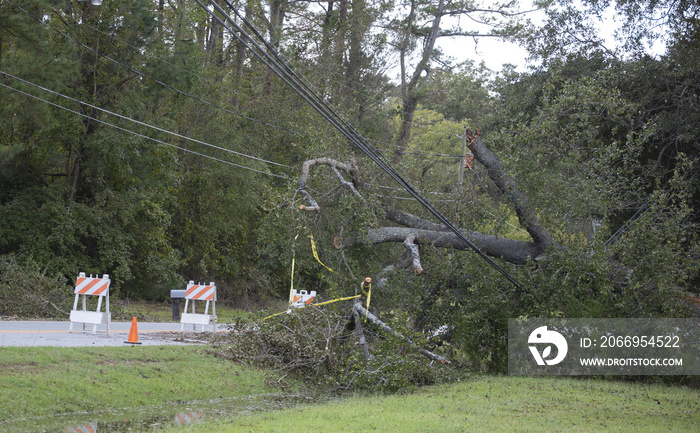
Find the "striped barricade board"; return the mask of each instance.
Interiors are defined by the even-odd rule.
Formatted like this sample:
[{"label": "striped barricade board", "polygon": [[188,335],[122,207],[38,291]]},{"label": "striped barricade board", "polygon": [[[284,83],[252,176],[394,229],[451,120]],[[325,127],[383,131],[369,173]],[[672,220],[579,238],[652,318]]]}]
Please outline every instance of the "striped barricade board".
[{"label": "striped barricade board", "polygon": [[[202,327],[202,332],[207,325],[213,325],[213,332],[216,332],[216,313],[215,308],[216,300],[216,287],[214,281],[207,285],[200,283],[195,285],[194,281],[190,281],[187,287],[185,295],[185,305],[184,310],[181,316],[181,331],[184,331],[185,324],[193,324],[193,330],[197,330],[198,325]],[[195,307],[196,301],[206,301],[204,313],[196,313]],[[188,312],[188,307],[191,301],[191,312]],[[212,314],[209,314],[210,303],[212,308]]]},{"label": "striped barricade board", "polygon": [[316,291],[312,291],[309,293],[305,290],[301,290],[297,292],[297,290],[293,290],[292,303],[293,308],[303,308],[307,306],[312,303],[316,295]]},{"label": "striped barricade board", "polygon": [[[90,275],[88,278],[84,273],[80,273],[76,281],[74,304],[70,314],[70,332],[73,332],[73,327],[74,323],[82,323],[84,332],[86,324],[93,324],[93,334],[96,334],[97,325],[106,325],[106,332],[108,336],[111,320],[111,316],[109,302],[109,287],[111,282],[108,275],[104,274],[101,278],[96,276]],[[87,296],[97,296],[97,308],[93,311],[87,309]],[[82,298],[81,308],[79,309],[79,300]],[[104,300],[104,311],[102,311],[103,298]]]}]

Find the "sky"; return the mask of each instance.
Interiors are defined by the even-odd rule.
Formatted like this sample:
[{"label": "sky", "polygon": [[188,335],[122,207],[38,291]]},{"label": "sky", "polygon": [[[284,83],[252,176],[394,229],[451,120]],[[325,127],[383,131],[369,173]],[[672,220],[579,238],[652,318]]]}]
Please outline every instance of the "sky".
[{"label": "sky", "polygon": [[447,53],[458,61],[473,60],[477,66],[483,61],[487,68],[493,71],[501,71],[504,64],[511,64],[516,65],[516,70],[524,73],[527,69],[527,60],[528,54],[526,50],[513,42],[504,41],[494,38],[482,38],[476,41],[472,38],[461,38],[459,39],[446,40],[439,41],[438,45]]},{"label": "sky", "polygon": [[[502,66],[506,63],[516,65],[516,70],[520,72],[528,71],[527,51],[516,43],[506,41],[496,38],[481,38],[475,42],[473,38],[440,38],[437,44],[448,54],[458,61],[473,60],[477,66],[482,60],[488,68],[497,72],[502,70]],[[607,47],[614,49],[617,45],[614,36],[614,32],[621,24],[619,19],[616,20],[616,14],[613,2],[606,11],[602,18],[595,23],[599,33],[604,39]],[[663,41],[658,40],[654,46],[648,49],[649,53],[659,55],[665,51]],[[527,16],[535,22],[544,22],[544,12],[535,12]],[[534,10],[528,0],[524,0],[522,10]]]},{"label": "sky", "polygon": [[[501,71],[504,64],[512,64],[516,66],[516,70],[523,72],[527,69],[527,51],[515,42],[508,41],[493,37],[470,38],[466,37],[456,38],[439,38],[436,45],[458,61],[473,60],[477,66],[483,61],[486,67],[494,71]],[[473,21],[468,24],[469,31],[478,31],[483,34],[491,31],[491,27],[484,25],[479,25]],[[535,22],[542,22],[544,18],[544,12],[532,12],[523,16]],[[531,11],[535,9],[531,0],[522,0],[518,11]],[[443,24],[450,25],[449,20]],[[487,2],[483,6],[488,7]]]}]

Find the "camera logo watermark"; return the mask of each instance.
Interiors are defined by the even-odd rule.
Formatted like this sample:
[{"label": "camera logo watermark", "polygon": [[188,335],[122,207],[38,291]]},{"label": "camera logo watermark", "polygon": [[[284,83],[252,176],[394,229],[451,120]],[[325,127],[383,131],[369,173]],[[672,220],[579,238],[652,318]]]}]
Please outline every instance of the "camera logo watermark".
[{"label": "camera logo watermark", "polygon": [[[538,365],[554,365],[559,364],[565,358],[568,351],[568,345],[566,339],[559,332],[547,330],[547,326],[542,326],[534,330],[530,335],[528,339],[529,348]],[[553,344],[557,351],[555,357],[551,359],[547,359],[551,354]],[[546,344],[541,354],[538,350],[537,345]]]}]

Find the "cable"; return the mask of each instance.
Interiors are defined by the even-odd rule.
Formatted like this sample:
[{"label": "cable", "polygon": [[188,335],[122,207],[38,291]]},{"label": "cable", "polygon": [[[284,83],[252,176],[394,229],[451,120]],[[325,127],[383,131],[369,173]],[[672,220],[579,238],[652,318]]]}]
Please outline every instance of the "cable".
[{"label": "cable", "polygon": [[[291,88],[315,109],[355,146],[363,152],[409,193],[462,241],[485,260],[489,265],[498,271],[516,287],[522,288],[518,282],[475,245],[455,226],[406,181],[377,151],[372,145],[346,122],[316,94],[310,89],[303,79],[299,78],[287,63],[280,58],[276,51],[247,19],[239,14],[230,2],[226,0],[226,4],[261,41],[267,47],[267,52],[219,6],[214,0],[209,0],[213,10],[207,7],[199,0],[195,1],[204,9],[268,67],[274,72]],[[218,17],[214,14],[214,10],[218,11],[236,29],[236,33]]]},{"label": "cable", "polygon": [[396,151],[397,153],[404,154],[414,155],[427,156],[433,156],[439,159],[446,159],[463,158],[464,156],[465,155],[449,154],[434,153],[426,152],[418,152],[400,151]]},{"label": "cable", "polygon": [[56,32],[69,39],[80,46],[140,76],[172,90],[182,95],[196,100],[202,103],[213,107],[228,113],[259,124],[297,134],[296,131],[283,127],[267,123],[241,114],[225,108],[196,96],[176,88],[171,85],[156,79],[135,69],[96,50],[82,43],[63,32],[51,26],[39,18],[19,6],[10,0],[6,1],[13,5],[21,11],[48,28]]},{"label": "cable", "polygon": [[1,70],[0,73],[6,76],[16,80],[35,87],[47,92],[80,104],[106,113],[131,122],[162,132],[190,141],[246,158],[279,166],[293,169],[294,167],[256,157],[218,146],[192,138],[155,126],[133,119],[105,109],[79,100],[22,79]]},{"label": "cable", "polygon": [[4,87],[24,95],[43,102],[55,107],[77,115],[97,122],[121,131],[171,147],[180,150],[200,156],[228,164],[240,168],[252,171],[274,177],[281,178],[287,180],[294,180],[284,176],[275,174],[256,169],[246,166],[227,161],[211,156],[203,154],[178,146],[162,141],[110,123],[59,105],[39,97],[7,85],[0,82],[0,86]]}]

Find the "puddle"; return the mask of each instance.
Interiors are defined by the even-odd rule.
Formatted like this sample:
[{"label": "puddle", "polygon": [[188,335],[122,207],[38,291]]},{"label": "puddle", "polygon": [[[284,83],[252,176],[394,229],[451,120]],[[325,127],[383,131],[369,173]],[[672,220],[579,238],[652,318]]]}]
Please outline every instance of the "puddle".
[{"label": "puddle", "polygon": [[121,410],[99,411],[87,413],[78,413],[62,414],[38,418],[13,420],[0,423],[0,431],[11,433],[60,432],[84,433],[156,432],[163,429],[196,424],[205,419],[229,417],[250,414],[254,412],[281,409],[304,403],[310,403],[316,401],[313,397],[297,394],[265,394],[263,395],[239,397],[190,402],[173,403],[136,409],[132,408]]}]

